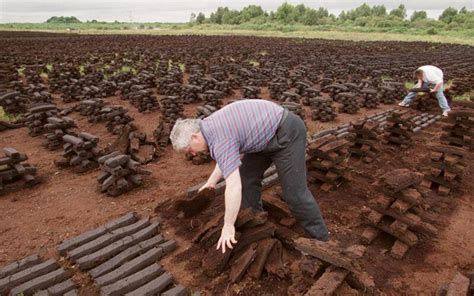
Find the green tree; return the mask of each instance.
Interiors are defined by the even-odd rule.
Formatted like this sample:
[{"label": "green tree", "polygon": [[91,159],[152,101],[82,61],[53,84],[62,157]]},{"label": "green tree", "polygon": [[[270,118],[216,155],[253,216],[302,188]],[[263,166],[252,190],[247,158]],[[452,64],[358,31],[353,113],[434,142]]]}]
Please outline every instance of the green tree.
[{"label": "green tree", "polygon": [[344,21],[347,19],[347,16],[345,11],[343,10],[342,10],[338,17],[339,20]]},{"label": "green tree", "polygon": [[275,19],[280,22],[287,24],[292,23],[294,20],[294,7],[286,2],[285,2],[279,7],[278,7],[275,13]]},{"label": "green tree", "polygon": [[318,15],[320,18],[329,17],[329,13],[327,9],[322,7],[320,7],[317,12],[318,12]]},{"label": "green tree", "polygon": [[225,10],[222,16],[222,24],[229,24],[236,25],[241,23],[240,16],[240,12],[236,10]]},{"label": "green tree", "polygon": [[396,16],[402,19],[405,19],[407,15],[406,9],[404,5],[402,4],[400,4],[397,8],[390,11],[390,15],[392,16]]},{"label": "green tree", "polygon": [[364,17],[368,17],[372,15],[372,8],[368,5],[365,3],[362,4],[362,5],[352,10],[349,10],[346,14],[346,18],[354,21],[359,18]]},{"label": "green tree", "polygon": [[298,4],[300,5],[295,6],[293,10],[293,15],[292,19],[296,22],[302,22],[304,16],[307,8],[302,4]]},{"label": "green tree", "polygon": [[190,17],[190,21],[191,25],[193,23],[195,23],[196,19],[196,14],[195,13],[191,13]]},{"label": "green tree", "polygon": [[383,5],[376,5],[372,7],[372,15],[375,16],[383,17],[387,15],[386,7]]},{"label": "green tree", "polygon": [[196,23],[199,24],[203,24],[205,21],[205,14],[201,12],[197,15],[196,19]]},{"label": "green tree", "polygon": [[209,20],[212,23],[222,24],[222,19],[224,14],[229,12],[229,9],[226,7],[218,7],[215,13],[211,13]]},{"label": "green tree", "polygon": [[320,18],[318,13],[316,10],[309,8],[307,9],[306,9],[305,13],[302,19],[302,24],[310,26],[319,24],[318,23]]},{"label": "green tree", "polygon": [[74,16],[66,17],[63,16],[57,17],[58,16],[54,16],[50,18],[45,22],[48,23],[81,23],[81,21],[75,17]]},{"label": "green tree", "polygon": [[439,20],[449,24],[450,23],[452,22],[454,17],[458,14],[458,12],[455,8],[449,7],[445,9],[439,17]]},{"label": "green tree", "polygon": [[365,3],[363,3],[363,4],[355,9],[356,17],[356,18],[363,17],[367,17],[372,15],[372,10],[370,6]]},{"label": "green tree", "polygon": [[244,22],[246,22],[254,18],[264,15],[265,12],[264,11],[261,7],[261,6],[254,5],[250,5],[248,6],[243,8],[241,12],[240,13],[241,20]]},{"label": "green tree", "polygon": [[421,10],[422,11],[414,11],[410,18],[411,21],[414,22],[412,21],[422,20],[427,18],[427,13],[425,11]]}]

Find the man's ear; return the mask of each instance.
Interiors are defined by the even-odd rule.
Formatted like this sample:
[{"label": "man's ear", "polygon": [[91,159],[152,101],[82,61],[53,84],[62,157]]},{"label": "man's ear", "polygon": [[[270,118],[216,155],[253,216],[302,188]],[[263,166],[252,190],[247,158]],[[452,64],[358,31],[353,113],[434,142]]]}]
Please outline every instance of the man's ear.
[{"label": "man's ear", "polygon": [[196,133],[192,133],[191,136],[191,140],[196,140],[198,138],[198,134]]}]

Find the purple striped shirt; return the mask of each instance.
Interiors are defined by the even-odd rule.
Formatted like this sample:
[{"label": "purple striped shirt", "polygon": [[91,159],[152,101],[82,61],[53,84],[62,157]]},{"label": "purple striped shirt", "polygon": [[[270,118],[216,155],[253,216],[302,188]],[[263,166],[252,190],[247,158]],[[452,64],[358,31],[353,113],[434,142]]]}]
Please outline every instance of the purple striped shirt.
[{"label": "purple striped shirt", "polygon": [[200,128],[209,148],[211,157],[216,161],[223,175],[225,179],[241,165],[240,154],[258,152],[263,150],[274,136],[282,118],[283,112],[283,108],[275,103],[269,101],[257,99],[258,100],[241,100],[230,104],[215,112],[208,117],[201,121]]}]

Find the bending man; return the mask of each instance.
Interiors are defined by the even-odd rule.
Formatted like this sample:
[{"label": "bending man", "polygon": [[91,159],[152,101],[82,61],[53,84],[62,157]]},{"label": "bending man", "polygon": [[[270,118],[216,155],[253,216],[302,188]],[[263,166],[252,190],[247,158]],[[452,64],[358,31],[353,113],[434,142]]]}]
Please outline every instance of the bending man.
[{"label": "bending man", "polygon": [[[430,88],[430,92],[435,94],[439,105],[442,111],[442,115],[446,117],[448,116],[448,112],[451,111],[446,98],[444,94],[443,75],[442,70],[434,66],[430,65],[426,65],[417,69],[414,74],[415,78],[419,80],[418,81],[414,88]],[[417,94],[416,92],[409,92],[408,94],[400,104],[399,102],[399,106],[408,107]]]},{"label": "bending man", "polygon": [[[305,156],[306,138],[306,129],[303,121],[297,116],[278,105],[272,102],[264,100],[241,100],[228,105],[202,120],[194,119],[178,120],[174,126],[170,136],[174,149],[194,154],[209,150],[211,156],[216,162],[215,168],[205,185],[201,189],[208,187],[215,187],[217,183],[223,176],[226,180],[224,225],[218,242],[217,249],[221,247],[223,252],[236,243],[234,226],[240,207],[246,208],[250,207],[258,211],[263,211],[261,196],[261,183],[264,172],[274,162],[282,186],[284,199],[289,206],[294,216],[309,236],[323,241],[328,240],[328,232],[319,208],[307,185]],[[244,154],[242,160],[239,154]]]}]

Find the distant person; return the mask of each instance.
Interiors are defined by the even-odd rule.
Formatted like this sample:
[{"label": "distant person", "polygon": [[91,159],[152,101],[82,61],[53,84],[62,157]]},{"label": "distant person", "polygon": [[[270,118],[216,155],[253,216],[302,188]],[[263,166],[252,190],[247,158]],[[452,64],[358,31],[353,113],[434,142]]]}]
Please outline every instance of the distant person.
[{"label": "distant person", "polygon": [[[216,166],[206,183],[200,190],[209,187],[214,188],[219,180],[224,177],[226,182],[224,223],[217,248],[221,248],[224,253],[226,248],[230,248],[236,243],[234,225],[240,208],[252,208],[258,211],[262,211],[261,190],[264,172],[274,162],[282,187],[284,199],[289,206],[294,216],[309,236],[322,241],[328,240],[329,234],[318,206],[307,186],[305,151],[306,145],[306,128],[303,121],[299,117],[276,104],[265,100],[241,100],[230,104],[215,112],[205,119],[192,119],[178,120],[172,130],[170,137],[174,150],[187,152],[194,155],[199,152],[209,151],[212,158],[216,160]],[[240,154],[245,154],[241,159]]]},{"label": "distant person", "polygon": [[[413,74],[418,81],[414,88],[428,88],[431,93],[434,93],[438,101],[440,107],[442,111],[442,115],[446,117],[448,116],[448,112],[451,111],[446,98],[443,91],[444,91],[443,74],[442,70],[437,67],[430,65],[420,66]],[[408,107],[417,94],[418,93],[412,91],[405,97],[403,101],[399,103],[399,106]]]}]

